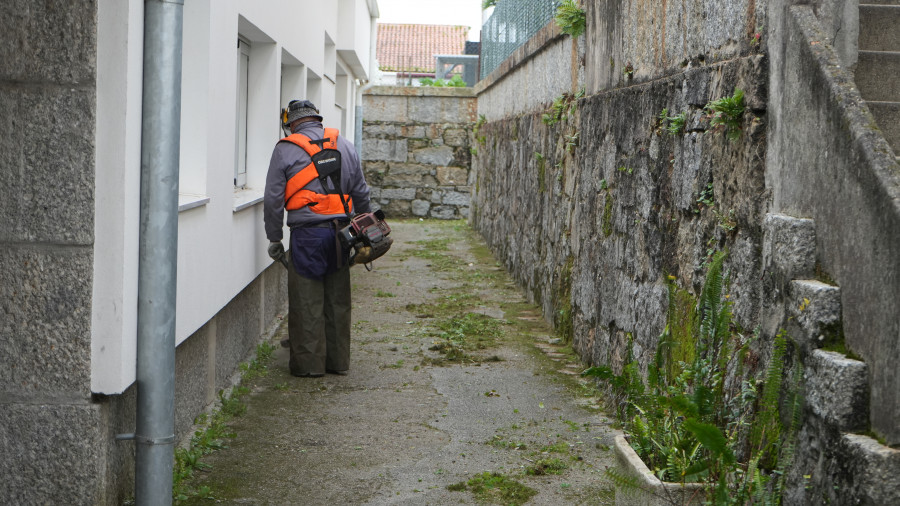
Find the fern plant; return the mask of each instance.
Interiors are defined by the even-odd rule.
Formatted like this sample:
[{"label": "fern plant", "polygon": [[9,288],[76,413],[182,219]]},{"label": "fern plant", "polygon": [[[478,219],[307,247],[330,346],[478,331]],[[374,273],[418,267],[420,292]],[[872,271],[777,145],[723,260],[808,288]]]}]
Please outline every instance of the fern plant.
[{"label": "fern plant", "polygon": [[715,129],[724,129],[728,138],[733,141],[739,139],[741,135],[742,127],[743,114],[745,110],[744,99],[744,92],[740,89],[735,89],[734,94],[730,97],[725,97],[708,103],[705,108],[710,118],[711,126]]},{"label": "fern plant", "polygon": [[579,7],[575,0],[563,0],[560,4],[556,11],[555,20],[562,32],[570,35],[575,39],[584,33],[586,28],[586,15],[584,10]]},{"label": "fern plant", "polygon": [[669,110],[666,108],[661,111],[659,118],[659,124],[661,128],[665,128],[668,133],[673,136],[681,134],[684,130],[687,116],[686,117],[686,112],[682,112],[674,116],[669,116]]},{"label": "fern plant", "polygon": [[721,252],[713,258],[699,301],[700,320],[693,363],[680,365],[681,372],[674,378],[667,378],[666,355],[673,344],[670,329],[675,322],[670,321],[660,339],[653,362],[648,366],[647,387],[643,384],[636,361],[626,365],[621,376],[614,375],[608,368],[590,368],[583,374],[607,380],[617,393],[616,397],[627,399],[617,409],[619,416],[624,415],[625,430],[631,437],[630,443],[651,471],[662,481],[687,482],[703,481],[713,474],[720,474],[720,466],[732,466],[736,462],[729,437],[720,429],[724,424],[723,377],[728,355],[726,344],[731,336],[731,321],[730,302],[723,296],[724,276],[722,269],[725,253]]},{"label": "fern plant", "polygon": [[[673,347],[686,344],[673,335],[673,328],[681,332],[674,305],[670,306],[669,322],[660,338],[654,359],[648,366],[646,385],[642,379],[637,362],[629,362],[618,376],[607,367],[592,367],[582,374],[605,380],[610,386],[618,417],[622,420],[631,445],[651,471],[661,480],[673,482],[705,482],[711,503],[718,505],[780,504],[785,472],[793,457],[793,436],[799,427],[801,402],[798,393],[802,371],[796,368],[785,404],[790,408],[790,427],[782,427],[779,408],[783,391],[782,378],[788,345],[788,337],[782,332],[776,340],[772,358],[765,373],[762,396],[757,395],[755,381],[744,381],[736,395],[725,391],[726,372],[740,368],[751,344],[734,330],[730,300],[725,294],[728,283],[723,266],[726,252],[714,253],[696,308],[698,325],[689,325],[696,346],[692,354],[680,354],[690,359],[673,367],[667,362],[674,356]],[[744,452],[745,460],[741,463],[736,456],[745,441],[749,441],[749,452]],[[614,482],[628,487],[628,481],[610,472]]]}]

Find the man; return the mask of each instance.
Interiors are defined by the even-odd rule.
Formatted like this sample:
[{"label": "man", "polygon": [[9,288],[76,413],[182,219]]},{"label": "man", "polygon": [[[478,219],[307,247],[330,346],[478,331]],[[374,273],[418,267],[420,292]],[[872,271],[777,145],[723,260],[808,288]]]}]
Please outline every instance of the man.
[{"label": "man", "polygon": [[285,256],[282,237],[284,211],[287,210],[287,223],[291,230],[288,280],[289,312],[288,316],[290,351],[289,369],[292,375],[302,377],[320,377],[327,373],[346,375],[349,369],[351,314],[350,279],[348,255],[337,240],[337,230],[349,223],[349,215],[370,212],[369,191],[354,146],[334,129],[324,129],[319,111],[311,101],[291,101],[282,119],[284,128],[289,125],[292,134],[277,143],[272,154],[267,176],[264,200],[264,219],[266,235],[270,242],[269,255],[278,261]]}]

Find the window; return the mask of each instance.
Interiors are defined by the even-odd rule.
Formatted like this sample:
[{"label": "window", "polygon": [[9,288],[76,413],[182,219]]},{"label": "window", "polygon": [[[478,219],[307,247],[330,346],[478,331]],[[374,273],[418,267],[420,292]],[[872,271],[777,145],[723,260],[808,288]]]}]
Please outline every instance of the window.
[{"label": "window", "polygon": [[247,183],[247,148],[249,84],[250,44],[246,39],[239,37],[237,44],[237,96],[236,113],[237,122],[236,126],[234,184],[235,188],[244,188]]},{"label": "window", "polygon": [[350,97],[349,77],[347,72],[342,65],[336,64],[335,103],[335,107],[341,113],[340,122],[340,131],[346,135],[351,135],[352,133],[348,128],[347,122]]}]

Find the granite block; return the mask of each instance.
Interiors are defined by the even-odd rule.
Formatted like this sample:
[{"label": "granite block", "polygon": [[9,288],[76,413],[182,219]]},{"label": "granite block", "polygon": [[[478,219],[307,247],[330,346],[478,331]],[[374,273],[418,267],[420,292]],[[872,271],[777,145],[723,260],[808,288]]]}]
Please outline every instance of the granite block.
[{"label": "granite block", "polygon": [[0,80],[76,84],[93,83],[96,75],[97,35],[97,18],[98,4],[96,0],[34,2],[26,0],[4,0],[0,5],[0,29],[4,34],[4,43],[0,45]]},{"label": "granite block", "polygon": [[793,217],[780,214],[767,214],[764,219],[763,260],[765,268],[780,273],[784,280],[811,277],[815,269],[816,253],[815,225],[813,220]]},{"label": "granite block", "polygon": [[427,216],[431,206],[429,202],[424,200],[418,200],[412,200],[411,207],[413,216]]},{"label": "granite block", "polygon": [[456,167],[439,167],[436,171],[436,177],[440,185],[457,185],[467,183],[469,171],[466,168]]},{"label": "granite block", "polygon": [[4,504],[97,504],[101,502],[105,467],[103,456],[110,441],[104,437],[100,407],[84,399],[70,404],[24,404],[20,403],[0,404],[0,497]]},{"label": "granite block", "polygon": [[844,462],[849,471],[847,486],[840,495],[846,500],[845,504],[864,504],[877,505],[900,504],[900,450],[882,445],[870,437],[856,434],[843,434],[841,442],[842,449],[846,452]]},{"label": "granite block", "polygon": [[67,248],[7,247],[0,249],[0,384],[4,389],[26,395],[30,393],[54,394],[61,393],[87,395],[90,391],[91,361],[91,311],[93,255],[89,248],[75,247]]},{"label": "granite block", "polygon": [[431,213],[431,217],[437,219],[442,219],[446,220],[458,218],[457,213],[457,207],[444,205],[432,208]]},{"label": "granite block", "polygon": [[443,137],[444,143],[449,146],[459,147],[468,145],[468,135],[465,129],[453,128],[449,128],[443,132]]},{"label": "granite block", "polygon": [[839,353],[815,349],[811,354],[806,372],[806,400],[812,411],[827,422],[842,431],[866,429],[868,409],[867,367],[864,362],[850,359]]},{"label": "granite block", "polygon": [[417,162],[427,164],[441,166],[448,166],[454,158],[454,151],[452,147],[446,146],[441,146],[439,147],[435,147],[420,149],[412,152],[412,156]]},{"label": "granite block", "polygon": [[836,338],[841,321],[841,291],[839,287],[826,284],[816,280],[792,280],[790,284],[790,296],[788,302],[788,314],[793,317],[803,331],[804,336],[794,336],[807,344],[814,345]]},{"label": "granite block", "polygon": [[[63,90],[39,87],[17,87],[0,90],[0,105],[10,113],[0,116],[0,160],[3,168],[0,177],[0,207],[7,218],[0,225],[0,240],[17,241],[37,241],[58,244],[91,244],[93,240],[94,210],[95,90]],[[52,136],[48,130],[48,118],[52,118],[55,125]]]},{"label": "granite block", "polygon": [[386,199],[392,199],[411,200],[415,198],[416,194],[416,188],[405,188],[403,189],[382,189],[379,193],[379,198]]},{"label": "granite block", "polygon": [[364,114],[367,122],[394,122],[403,123],[408,121],[413,117],[408,110],[407,98],[403,96],[378,96],[377,98],[369,96],[364,96]]},{"label": "granite block", "polygon": [[378,160],[406,162],[408,157],[408,143],[406,139],[398,140],[372,139],[364,139],[362,142],[362,156],[363,160]]},{"label": "granite block", "polygon": [[446,205],[463,206],[468,206],[470,201],[470,194],[454,191],[448,191],[443,194],[442,203]]}]

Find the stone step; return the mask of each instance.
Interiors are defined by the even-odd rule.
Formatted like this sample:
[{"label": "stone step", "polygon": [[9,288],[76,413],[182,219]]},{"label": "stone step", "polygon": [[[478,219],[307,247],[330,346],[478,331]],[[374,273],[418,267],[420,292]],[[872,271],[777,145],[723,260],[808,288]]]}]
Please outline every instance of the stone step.
[{"label": "stone step", "polygon": [[859,37],[858,44],[859,50],[874,51],[900,51],[900,5],[860,5],[859,12]]},{"label": "stone step", "polygon": [[900,5],[900,0],[866,0],[860,3],[860,6],[865,5]]},{"label": "stone step", "polygon": [[809,350],[834,343],[839,337],[839,331],[841,324],[841,292],[839,287],[811,279],[795,279],[790,282],[788,298],[788,314],[799,326],[796,335],[792,336],[802,349]]},{"label": "stone step", "polygon": [[815,223],[813,219],[795,217],[777,213],[770,213],[765,215],[763,227],[763,263],[767,272],[774,272],[779,284],[785,284],[784,289],[790,281],[797,278],[814,276],[816,257],[816,240]]},{"label": "stone step", "polygon": [[900,153],[900,102],[882,102],[872,101],[866,103],[873,115],[879,128],[883,133],[888,142],[891,146],[895,154]]},{"label": "stone step", "polygon": [[871,101],[900,102],[900,52],[859,51],[859,57],[854,79],[864,100]]},{"label": "stone step", "polygon": [[858,430],[865,430],[868,424],[868,366],[863,362],[851,359],[840,353],[815,349],[807,359],[804,370],[806,382],[805,395],[807,404],[815,414],[841,431]]},{"label": "stone step", "polygon": [[895,505],[900,504],[900,449],[888,447],[869,436],[860,434],[844,433],[838,443],[834,453],[841,456],[841,467],[845,474],[844,482],[833,486],[837,495],[836,502],[842,504],[855,503],[860,504]]}]

